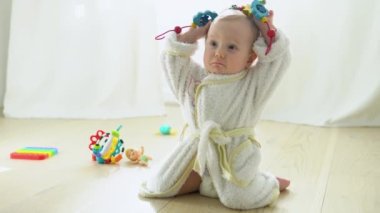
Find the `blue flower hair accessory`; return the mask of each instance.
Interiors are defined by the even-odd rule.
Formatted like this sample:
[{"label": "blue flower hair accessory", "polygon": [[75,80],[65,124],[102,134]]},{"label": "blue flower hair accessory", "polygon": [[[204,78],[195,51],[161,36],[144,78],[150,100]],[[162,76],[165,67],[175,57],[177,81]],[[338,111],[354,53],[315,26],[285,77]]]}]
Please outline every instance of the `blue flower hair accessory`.
[{"label": "blue flower hair accessory", "polygon": [[195,27],[194,25],[201,27],[205,26],[209,21],[212,21],[219,15],[216,13],[208,10],[204,12],[198,12],[193,18],[193,24],[191,24]]},{"label": "blue flower hair accessory", "polygon": [[264,7],[265,1],[266,0],[254,0],[251,5],[251,10],[252,12],[258,20],[260,20],[268,16],[269,16],[269,14],[268,10]]}]

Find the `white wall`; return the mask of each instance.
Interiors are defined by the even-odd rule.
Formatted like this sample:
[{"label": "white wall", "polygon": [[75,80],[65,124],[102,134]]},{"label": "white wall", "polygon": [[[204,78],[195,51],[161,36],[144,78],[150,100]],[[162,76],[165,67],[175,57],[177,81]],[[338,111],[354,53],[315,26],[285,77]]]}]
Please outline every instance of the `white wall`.
[{"label": "white wall", "polygon": [[9,40],[9,26],[10,22],[11,6],[11,0],[0,0],[0,108],[4,107],[3,106],[3,101],[5,89],[5,78],[7,63],[8,42]]}]

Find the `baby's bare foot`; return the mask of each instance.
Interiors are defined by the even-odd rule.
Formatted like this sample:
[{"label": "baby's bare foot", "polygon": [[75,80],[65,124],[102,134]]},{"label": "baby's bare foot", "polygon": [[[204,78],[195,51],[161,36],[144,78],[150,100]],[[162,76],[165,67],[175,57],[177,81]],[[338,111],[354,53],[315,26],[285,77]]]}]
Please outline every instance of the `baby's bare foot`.
[{"label": "baby's bare foot", "polygon": [[280,192],[286,189],[287,189],[287,188],[290,184],[290,180],[285,179],[277,177],[276,177],[279,183],[280,191]]}]

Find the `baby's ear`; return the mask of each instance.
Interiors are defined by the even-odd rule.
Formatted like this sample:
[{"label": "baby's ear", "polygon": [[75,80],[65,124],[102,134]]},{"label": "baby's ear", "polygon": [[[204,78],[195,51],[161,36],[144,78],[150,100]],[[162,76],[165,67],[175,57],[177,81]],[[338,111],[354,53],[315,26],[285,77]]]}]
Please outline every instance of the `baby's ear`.
[{"label": "baby's ear", "polygon": [[256,60],[257,56],[257,54],[253,51],[252,50],[247,61],[247,68],[251,66],[254,61]]}]

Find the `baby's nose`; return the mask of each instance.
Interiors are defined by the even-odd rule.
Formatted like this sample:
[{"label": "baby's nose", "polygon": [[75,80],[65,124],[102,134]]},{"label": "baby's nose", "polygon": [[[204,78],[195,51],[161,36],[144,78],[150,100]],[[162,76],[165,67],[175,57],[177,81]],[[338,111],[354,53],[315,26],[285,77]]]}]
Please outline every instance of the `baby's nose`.
[{"label": "baby's nose", "polygon": [[215,56],[219,58],[224,58],[225,57],[224,53],[221,49],[217,49],[215,53]]}]

